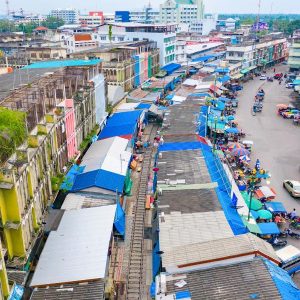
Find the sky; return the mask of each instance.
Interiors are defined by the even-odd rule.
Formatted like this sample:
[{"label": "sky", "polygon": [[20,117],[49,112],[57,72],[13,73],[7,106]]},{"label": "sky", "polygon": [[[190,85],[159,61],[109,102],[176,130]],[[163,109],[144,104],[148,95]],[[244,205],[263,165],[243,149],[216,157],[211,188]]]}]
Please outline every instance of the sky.
[{"label": "sky", "polygon": [[[145,5],[149,3],[149,0],[82,0],[49,0],[51,1],[43,0],[9,0],[11,11],[20,9],[21,8],[26,12],[30,12],[46,14],[52,9],[59,8],[74,8],[79,9],[81,13],[85,13],[91,10],[101,10],[105,12],[113,12],[116,10],[121,10],[140,9]],[[258,13],[258,0],[204,0],[207,13]],[[300,0],[261,0],[261,13],[300,13]],[[0,0],[0,13],[5,14],[6,10],[5,0]],[[153,7],[158,8],[160,3],[161,3],[165,0],[150,0]]]}]

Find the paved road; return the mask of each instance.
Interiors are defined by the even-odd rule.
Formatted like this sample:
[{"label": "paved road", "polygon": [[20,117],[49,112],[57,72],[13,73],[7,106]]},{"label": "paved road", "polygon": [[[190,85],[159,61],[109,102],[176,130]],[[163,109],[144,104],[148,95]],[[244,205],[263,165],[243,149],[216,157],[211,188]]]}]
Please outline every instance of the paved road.
[{"label": "paved road", "polygon": [[[286,89],[284,84],[279,85],[278,81],[270,82],[261,81],[257,77],[255,80],[247,82],[244,86],[244,90],[240,93],[239,97],[240,101],[237,113],[237,118],[239,125],[247,134],[246,139],[254,140],[254,149],[251,156],[254,163],[258,157],[260,159],[262,167],[270,171],[272,176],[270,186],[276,190],[277,194],[276,200],[283,202],[286,209],[290,211],[295,207],[300,216],[300,201],[293,198],[282,188],[282,180],[287,179],[300,180],[300,126],[293,125],[291,120],[287,120],[280,117],[276,114],[276,105],[280,103],[290,103],[290,98],[291,90]],[[266,94],[262,113],[257,113],[256,116],[252,116],[251,109],[254,97],[258,89],[262,85]],[[276,67],[276,72],[287,72],[286,66]],[[296,241],[289,239],[290,243],[296,245],[300,250],[300,241]],[[269,75],[274,74],[270,72]]]}]

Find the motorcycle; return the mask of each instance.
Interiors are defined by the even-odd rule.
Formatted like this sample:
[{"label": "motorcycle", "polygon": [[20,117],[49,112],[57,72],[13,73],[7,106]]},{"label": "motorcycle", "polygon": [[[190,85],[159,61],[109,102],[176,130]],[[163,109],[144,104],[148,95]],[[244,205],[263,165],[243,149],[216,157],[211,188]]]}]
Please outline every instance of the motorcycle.
[{"label": "motorcycle", "polygon": [[287,238],[288,234],[287,235],[286,231],[282,231],[284,232],[279,232],[281,233],[277,236],[283,238]]},{"label": "motorcycle", "polygon": [[300,222],[299,224],[296,220],[292,220],[290,224],[290,227],[295,228],[293,229],[299,230],[300,228]]},{"label": "motorcycle", "polygon": [[267,80],[269,82],[273,82],[274,81],[272,77],[268,77]]},{"label": "motorcycle", "polygon": [[300,234],[294,232],[290,229],[286,229],[286,231],[287,235],[291,237],[296,239],[300,239]]},{"label": "motorcycle", "polygon": [[267,241],[274,247],[283,247],[287,245],[287,241],[283,240],[278,240],[277,238],[273,238]]}]

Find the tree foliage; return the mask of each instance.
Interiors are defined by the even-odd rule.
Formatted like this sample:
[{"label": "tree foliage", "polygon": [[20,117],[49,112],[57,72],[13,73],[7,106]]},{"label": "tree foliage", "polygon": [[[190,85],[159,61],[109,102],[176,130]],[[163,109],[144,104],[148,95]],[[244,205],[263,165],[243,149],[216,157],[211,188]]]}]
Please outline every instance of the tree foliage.
[{"label": "tree foliage", "polygon": [[25,113],[17,111],[13,111],[5,108],[0,108],[0,146],[1,144],[0,151],[0,159],[2,163],[9,158],[14,152],[16,148],[22,144],[25,141],[27,134],[25,122],[25,117],[26,117]]},{"label": "tree foliage", "polygon": [[54,17],[48,16],[44,22],[43,20],[40,24],[36,22],[24,23],[15,24],[14,22],[7,20],[0,20],[0,32],[7,32],[22,31],[26,34],[32,34],[33,30],[40,25],[41,25],[50,29],[56,29],[61,26],[64,25],[64,21],[62,19]]}]

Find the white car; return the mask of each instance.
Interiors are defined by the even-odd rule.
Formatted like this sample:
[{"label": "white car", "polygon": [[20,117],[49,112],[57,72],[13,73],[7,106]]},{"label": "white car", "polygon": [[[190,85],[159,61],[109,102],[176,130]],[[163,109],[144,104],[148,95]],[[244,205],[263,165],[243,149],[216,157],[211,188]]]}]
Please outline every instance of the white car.
[{"label": "white car", "polygon": [[260,80],[267,80],[267,76],[265,75],[261,75],[260,78]]},{"label": "white car", "polygon": [[291,196],[296,197],[300,197],[300,183],[299,181],[291,180],[284,180],[283,183],[283,187],[288,191]]},{"label": "white car", "polygon": [[286,88],[290,89],[294,87],[295,86],[291,83],[287,83],[286,86]]}]

